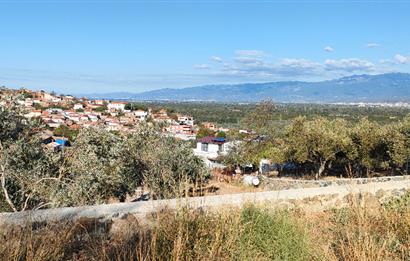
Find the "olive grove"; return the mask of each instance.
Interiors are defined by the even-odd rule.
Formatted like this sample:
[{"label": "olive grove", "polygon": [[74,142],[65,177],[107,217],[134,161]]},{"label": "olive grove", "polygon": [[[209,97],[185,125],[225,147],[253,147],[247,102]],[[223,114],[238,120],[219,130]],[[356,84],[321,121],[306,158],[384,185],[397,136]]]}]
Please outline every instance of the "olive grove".
[{"label": "olive grove", "polygon": [[0,173],[1,183],[0,210],[15,211],[63,206],[76,206],[88,204],[104,203],[113,200],[123,201],[128,196],[132,196],[138,187],[146,188],[154,198],[164,198],[184,195],[192,184],[201,184],[209,174],[202,161],[193,155],[192,151],[188,145],[169,137],[163,136],[157,127],[141,124],[135,132],[126,135],[122,135],[99,128],[88,128],[81,130],[71,147],[66,147],[58,152],[51,151],[42,144],[38,134],[38,123],[29,121],[23,117],[16,111],[0,109]]},{"label": "olive grove", "polygon": [[271,125],[271,132],[262,139],[258,137],[250,137],[236,148],[226,157],[225,162],[229,164],[251,164],[258,165],[261,159],[269,159],[280,166],[292,164],[293,168],[290,174],[307,175],[313,174],[317,179],[324,175],[339,175],[349,177],[358,177],[374,175],[406,174],[408,170],[408,162],[410,154],[410,116],[393,124],[383,125],[364,118],[357,122],[348,122],[342,119],[328,119],[321,117],[316,117],[310,120],[305,117],[297,117],[287,126],[279,132]]}]

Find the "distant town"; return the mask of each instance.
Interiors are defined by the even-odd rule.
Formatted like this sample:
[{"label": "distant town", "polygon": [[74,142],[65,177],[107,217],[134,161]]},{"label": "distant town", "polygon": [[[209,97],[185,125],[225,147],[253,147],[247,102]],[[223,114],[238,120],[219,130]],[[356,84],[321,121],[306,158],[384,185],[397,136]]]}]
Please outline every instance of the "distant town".
[{"label": "distant town", "polygon": [[[80,129],[90,127],[100,127],[110,131],[115,131],[121,133],[130,133],[136,130],[138,125],[144,123],[151,124],[156,123],[161,125],[163,134],[171,136],[183,141],[198,140],[194,153],[204,159],[209,167],[215,167],[215,159],[229,151],[230,145],[225,135],[230,129],[218,126],[211,122],[202,122],[199,127],[192,116],[169,112],[165,109],[153,109],[147,106],[139,106],[129,102],[97,99],[80,98],[70,95],[60,95],[43,91],[34,91],[27,89],[12,90],[14,89],[0,88],[0,106],[7,108],[19,109],[26,118],[33,120],[38,119],[41,123],[42,128],[39,132],[44,144],[52,150],[59,150],[71,143]],[[197,139],[200,128],[211,131],[213,135],[204,135]],[[239,130],[240,134],[252,133],[248,130]]]}]

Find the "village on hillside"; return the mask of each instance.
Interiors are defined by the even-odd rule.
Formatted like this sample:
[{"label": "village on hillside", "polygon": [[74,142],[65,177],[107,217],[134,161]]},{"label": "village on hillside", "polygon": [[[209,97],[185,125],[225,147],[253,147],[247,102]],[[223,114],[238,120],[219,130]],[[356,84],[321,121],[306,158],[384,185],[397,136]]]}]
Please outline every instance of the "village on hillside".
[{"label": "village on hillside", "polygon": [[[197,123],[192,116],[172,113],[163,108],[155,110],[147,106],[137,105],[124,101],[97,100],[84,97],[80,98],[70,95],[60,95],[43,91],[34,91],[26,89],[9,89],[2,87],[0,91],[0,106],[19,108],[26,118],[40,120],[41,124],[40,134],[43,142],[50,149],[58,151],[71,143],[81,128],[100,127],[110,131],[115,131],[121,133],[129,133],[135,131],[138,125],[142,123],[152,124],[156,123],[161,124],[163,134],[180,140],[196,142],[193,149],[194,153],[203,159],[209,168],[222,167],[224,166],[216,162],[219,156],[227,154],[236,141],[227,141],[226,136],[229,128],[217,127],[216,123],[206,122]],[[202,130],[206,130],[204,135],[197,135]],[[247,133],[247,130],[239,130],[241,134]]]}]

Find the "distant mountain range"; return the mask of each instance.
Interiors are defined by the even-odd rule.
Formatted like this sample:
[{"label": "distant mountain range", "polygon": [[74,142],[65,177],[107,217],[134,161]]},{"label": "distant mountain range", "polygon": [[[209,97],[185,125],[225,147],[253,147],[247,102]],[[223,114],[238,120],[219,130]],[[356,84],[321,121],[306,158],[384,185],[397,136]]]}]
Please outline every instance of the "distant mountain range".
[{"label": "distant mountain range", "polygon": [[410,74],[404,73],[387,73],[389,74],[369,75],[357,75],[331,80],[317,82],[287,81],[260,83],[252,83],[225,85],[210,85],[177,89],[172,89],[168,88],[138,93],[117,92],[113,93],[86,95],[90,98],[98,98],[141,101],[145,100],[158,101],[204,101],[227,102],[255,102],[270,98],[277,102],[300,103],[325,103],[348,102],[410,102]]}]

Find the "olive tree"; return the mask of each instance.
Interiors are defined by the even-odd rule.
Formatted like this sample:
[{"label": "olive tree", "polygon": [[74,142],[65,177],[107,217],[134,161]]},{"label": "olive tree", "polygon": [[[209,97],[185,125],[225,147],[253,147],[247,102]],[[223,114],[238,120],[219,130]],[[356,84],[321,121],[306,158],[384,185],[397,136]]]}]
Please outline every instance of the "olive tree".
[{"label": "olive tree", "polygon": [[192,148],[185,142],[179,141],[172,137],[166,136],[152,127],[147,128],[142,125],[139,129],[128,138],[129,145],[128,150],[129,155],[128,159],[138,163],[141,167],[139,171],[142,172],[142,176],[139,175],[139,182],[142,180],[143,185],[147,187],[156,198],[162,198],[186,195],[188,188],[193,184],[201,185],[209,175],[207,169],[202,160],[193,154]]},{"label": "olive tree", "polygon": [[354,160],[359,167],[363,167],[366,171],[367,175],[376,170],[390,170],[398,166],[403,165],[408,153],[406,146],[406,136],[400,131],[405,131],[406,126],[399,122],[396,126],[384,126],[366,119],[362,119],[359,123],[355,125],[352,135],[352,139],[357,152],[356,157]]},{"label": "olive tree", "polygon": [[330,120],[323,118],[319,118],[309,121],[303,117],[298,117],[286,128],[283,140],[277,143],[280,149],[273,150],[272,156],[278,161],[287,162],[294,162],[300,164],[312,164],[315,168],[315,177],[319,178],[327,169],[331,167],[332,162],[337,158],[338,154],[351,154],[352,142],[350,135],[350,129],[344,120]]},{"label": "olive tree", "polygon": [[170,137],[164,136],[158,127],[141,124],[134,133],[126,136],[108,131],[102,128],[90,128],[82,129],[71,147],[65,147],[59,152],[49,151],[36,137],[35,126],[15,112],[0,110],[0,148],[1,208],[14,211],[60,206],[73,206],[108,202],[111,199],[124,200],[127,195],[132,195],[137,187],[144,186],[148,188],[156,198],[160,198],[183,195],[188,187],[194,183],[202,183],[208,174],[207,170],[202,161],[194,155],[192,150],[188,145]]},{"label": "olive tree", "polygon": [[250,111],[244,118],[242,121],[243,125],[251,128],[259,134],[268,134],[271,130],[272,126],[272,122],[274,118],[274,114],[276,107],[272,100],[264,100],[259,103],[254,110]]},{"label": "olive tree", "polygon": [[55,197],[57,205],[81,205],[107,202],[110,198],[124,200],[127,195],[132,195],[137,187],[144,186],[156,197],[160,198],[181,195],[181,188],[194,182],[202,182],[206,172],[203,162],[198,158],[194,156],[191,148],[171,137],[166,137],[155,127],[141,124],[135,132],[127,136],[116,134],[100,128],[90,128],[82,130],[71,147],[65,149],[64,154],[65,161],[61,168],[63,173],[62,180],[56,192]]},{"label": "olive tree", "polygon": [[122,152],[124,141],[122,137],[101,128],[87,128],[80,132],[72,146],[66,148],[62,151],[65,163],[60,166],[62,173],[61,182],[55,193],[56,204],[66,206],[92,204],[105,202],[112,197],[120,198],[124,196],[120,191],[121,185],[123,181],[121,174],[123,166],[122,156]]},{"label": "olive tree", "polygon": [[20,115],[18,109],[8,110],[0,107],[0,176],[2,196],[9,209],[16,211],[25,210],[31,208],[41,207],[48,203],[51,191],[49,185],[50,182],[55,179],[57,157],[47,153],[41,145],[39,141],[34,135],[38,123],[28,121]]}]

